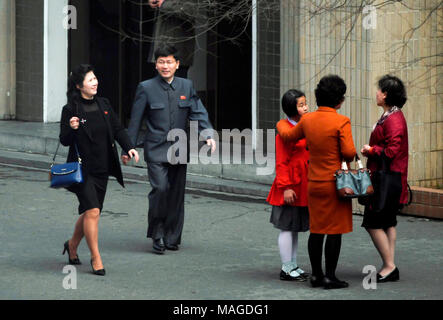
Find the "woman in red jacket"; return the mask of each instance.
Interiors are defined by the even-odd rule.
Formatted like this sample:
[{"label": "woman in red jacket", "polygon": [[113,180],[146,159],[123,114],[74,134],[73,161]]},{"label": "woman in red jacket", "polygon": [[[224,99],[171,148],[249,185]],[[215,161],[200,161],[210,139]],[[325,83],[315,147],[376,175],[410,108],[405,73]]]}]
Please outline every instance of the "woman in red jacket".
[{"label": "woman in red jacket", "polygon": [[[309,217],[307,205],[307,170],[309,154],[306,148],[306,140],[304,139],[294,142],[284,143],[280,135],[276,135],[276,176],[269,194],[267,200],[272,206],[272,210],[270,221],[277,228],[281,230],[278,239],[278,243],[282,264],[282,268],[280,274],[280,279],[285,280],[306,281],[308,274],[298,267],[297,260],[298,236],[298,232],[304,232],[309,230]],[[304,92],[293,89],[286,92],[282,99],[282,109],[288,117],[287,121],[291,126],[295,126],[302,116],[309,111]]]},{"label": "woman in red jacket", "polygon": [[385,75],[379,80],[377,93],[376,95],[377,105],[383,108],[384,112],[380,119],[374,126],[373,130],[370,137],[369,145],[364,145],[360,152],[368,157],[367,166],[372,172],[378,171],[382,169],[382,156],[390,162],[389,169],[401,173],[402,191],[399,199],[391,200],[396,203],[389,203],[389,208],[385,208],[380,212],[374,212],[370,204],[365,207],[364,217],[362,225],[368,232],[383,261],[383,267],[377,275],[377,282],[382,282],[395,281],[399,280],[399,271],[394,262],[397,220],[396,215],[407,201],[408,141],[408,134],[406,120],[401,110],[407,99],[406,91],[403,83],[399,78],[389,75]]}]

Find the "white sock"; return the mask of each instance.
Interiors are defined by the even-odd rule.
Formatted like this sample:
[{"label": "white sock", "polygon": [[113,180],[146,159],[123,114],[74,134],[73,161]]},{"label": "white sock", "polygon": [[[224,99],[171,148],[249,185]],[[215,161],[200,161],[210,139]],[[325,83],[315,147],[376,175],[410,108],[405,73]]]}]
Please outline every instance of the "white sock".
[{"label": "white sock", "polygon": [[283,265],[291,262],[292,252],[292,232],[288,231],[281,231],[278,237],[278,244],[280,253],[281,261]]}]

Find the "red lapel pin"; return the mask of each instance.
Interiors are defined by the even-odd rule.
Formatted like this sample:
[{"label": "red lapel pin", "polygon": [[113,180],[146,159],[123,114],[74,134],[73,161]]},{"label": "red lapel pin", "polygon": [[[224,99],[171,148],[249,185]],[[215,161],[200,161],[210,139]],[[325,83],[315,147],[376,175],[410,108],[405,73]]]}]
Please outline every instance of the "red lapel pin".
[{"label": "red lapel pin", "polygon": [[182,100],[186,100],[186,96],[180,96],[181,101]]},{"label": "red lapel pin", "polygon": [[108,111],[104,111],[105,115],[109,114],[108,113]]}]

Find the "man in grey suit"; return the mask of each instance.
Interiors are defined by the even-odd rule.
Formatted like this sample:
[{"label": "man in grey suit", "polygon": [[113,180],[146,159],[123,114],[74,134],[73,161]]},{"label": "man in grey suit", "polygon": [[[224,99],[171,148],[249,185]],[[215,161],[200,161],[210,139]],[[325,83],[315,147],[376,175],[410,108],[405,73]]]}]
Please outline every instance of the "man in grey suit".
[{"label": "man in grey suit", "polygon": [[[178,251],[181,238],[184,220],[184,195],[186,179],[186,161],[176,163],[168,159],[168,151],[175,142],[167,139],[169,132],[174,129],[180,129],[187,132],[189,121],[198,121],[198,130],[212,129],[207,112],[197,95],[190,80],[173,76],[180,65],[176,47],[166,44],[155,51],[156,68],[158,72],[157,76],[138,85],[132,110],[128,133],[132,143],[136,145],[142,121],[145,120],[147,129],[144,139],[144,156],[147,163],[149,180],[153,190],[148,194],[149,204],[147,237],[153,239],[153,249],[155,253],[164,253],[165,249]],[[206,141],[214,153],[217,144],[209,134]],[[122,154],[122,160],[125,165],[129,160],[128,155]]]}]

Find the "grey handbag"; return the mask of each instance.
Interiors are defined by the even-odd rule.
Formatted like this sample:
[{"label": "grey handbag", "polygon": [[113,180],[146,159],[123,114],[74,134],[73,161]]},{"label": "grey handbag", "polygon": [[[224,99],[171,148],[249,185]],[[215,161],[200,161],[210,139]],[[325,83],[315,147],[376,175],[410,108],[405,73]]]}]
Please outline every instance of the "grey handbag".
[{"label": "grey handbag", "polygon": [[339,197],[346,198],[359,198],[371,196],[374,192],[374,191],[370,177],[370,170],[364,168],[358,155],[356,155],[355,159],[358,165],[358,169],[348,169],[346,162],[342,160],[342,168],[336,171],[334,175],[336,179],[336,186]]}]

